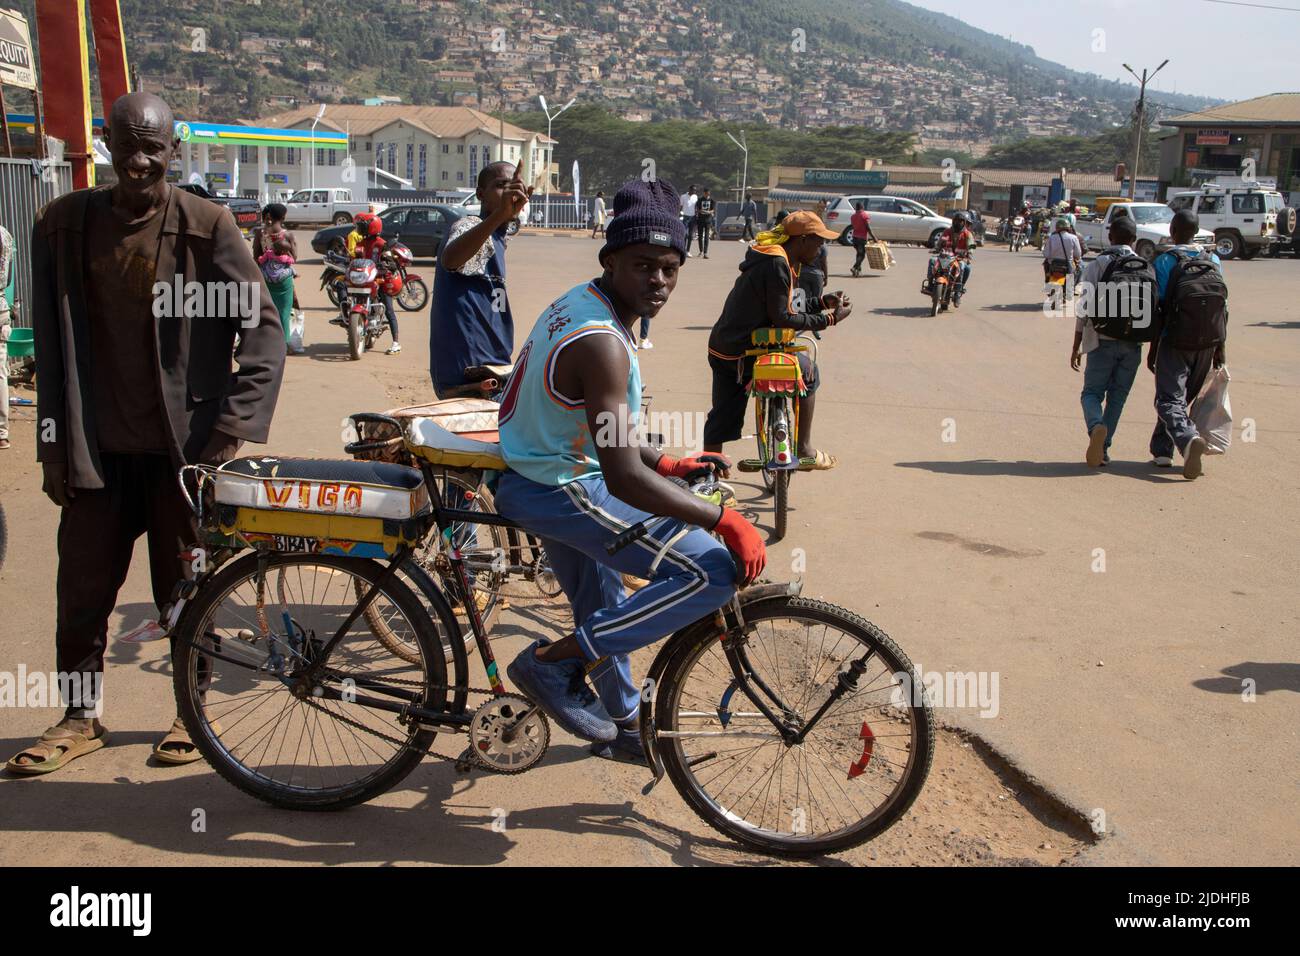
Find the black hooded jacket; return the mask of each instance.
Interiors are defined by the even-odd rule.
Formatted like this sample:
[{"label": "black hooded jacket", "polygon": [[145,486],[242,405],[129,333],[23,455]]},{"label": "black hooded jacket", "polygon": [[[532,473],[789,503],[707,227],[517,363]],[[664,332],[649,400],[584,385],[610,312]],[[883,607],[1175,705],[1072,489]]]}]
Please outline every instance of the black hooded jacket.
[{"label": "black hooded jacket", "polygon": [[[749,248],[739,267],[741,273],[725,302],[722,313],[712,329],[708,345],[710,353],[722,359],[739,359],[751,345],[751,333],[756,329],[766,327],[782,327],[805,331],[821,331],[830,325],[830,315],[824,311],[798,312],[792,300],[794,281],[784,249],[775,245]],[[819,309],[820,303],[807,302],[806,308]]]}]

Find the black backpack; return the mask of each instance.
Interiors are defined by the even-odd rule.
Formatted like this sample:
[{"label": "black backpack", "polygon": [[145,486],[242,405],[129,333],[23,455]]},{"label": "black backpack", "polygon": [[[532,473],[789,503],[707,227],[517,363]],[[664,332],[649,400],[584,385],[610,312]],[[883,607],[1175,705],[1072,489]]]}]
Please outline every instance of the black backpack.
[{"label": "black backpack", "polygon": [[1090,320],[1096,332],[1116,339],[1147,343],[1153,339],[1156,326],[1155,317],[1158,300],[1156,277],[1152,265],[1139,255],[1131,254],[1113,257],[1092,291],[1093,299]]},{"label": "black backpack", "polygon": [[1168,330],[1167,339],[1174,348],[1187,351],[1198,351],[1225,344],[1228,318],[1227,305],[1227,288],[1220,266],[1206,254],[1194,258],[1180,250],[1171,250],[1177,261],[1171,274],[1162,307],[1164,323]]}]

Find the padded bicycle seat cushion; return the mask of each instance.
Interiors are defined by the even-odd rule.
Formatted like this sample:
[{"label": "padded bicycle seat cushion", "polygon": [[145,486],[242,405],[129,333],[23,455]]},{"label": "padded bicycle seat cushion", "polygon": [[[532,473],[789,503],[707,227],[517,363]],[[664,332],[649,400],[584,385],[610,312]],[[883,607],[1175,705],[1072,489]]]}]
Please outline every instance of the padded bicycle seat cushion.
[{"label": "padded bicycle seat cushion", "polygon": [[385,415],[403,421],[418,418],[429,418],[448,431],[478,441],[494,443],[498,440],[498,416],[499,406],[496,402],[479,398],[454,398],[389,410]]},{"label": "padded bicycle seat cushion", "polygon": [[424,480],[419,470],[405,466],[378,461],[289,458],[251,456],[232,460],[219,467],[222,473],[261,479],[290,480],[371,485],[409,491],[419,488]]},{"label": "padded bicycle seat cushion", "polygon": [[406,444],[412,454],[432,464],[455,468],[496,470],[502,471],[507,469],[498,443],[478,440],[463,434],[456,434],[443,427],[434,417],[415,417],[410,420],[406,429]]},{"label": "padded bicycle seat cushion", "polygon": [[469,367],[464,370],[464,375],[467,382],[478,382],[493,378],[500,380],[506,380],[512,373],[514,368],[513,364],[499,365],[489,364]]}]

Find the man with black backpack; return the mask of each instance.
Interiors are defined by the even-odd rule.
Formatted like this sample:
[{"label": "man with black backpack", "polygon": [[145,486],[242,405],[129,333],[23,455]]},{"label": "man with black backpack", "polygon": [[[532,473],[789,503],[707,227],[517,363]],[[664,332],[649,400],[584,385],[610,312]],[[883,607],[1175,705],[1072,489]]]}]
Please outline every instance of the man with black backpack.
[{"label": "man with black backpack", "polygon": [[1175,447],[1184,457],[1183,476],[1190,480],[1202,475],[1202,457],[1208,446],[1189,417],[1188,405],[1199,393],[1212,369],[1224,365],[1228,316],[1227,289],[1217,255],[1190,243],[1200,227],[1198,217],[1188,209],[1175,213],[1169,229],[1176,246],[1157,257],[1154,264],[1160,304],[1156,334],[1148,351],[1147,366],[1155,373],[1157,422],[1149,445],[1155,466],[1171,467]]},{"label": "man with black backpack", "polygon": [[1090,468],[1109,464],[1109,450],[1124,406],[1141,362],[1141,342],[1151,341],[1155,326],[1156,278],[1151,265],[1131,248],[1137,234],[1135,221],[1127,215],[1114,216],[1108,233],[1110,246],[1084,269],[1080,298],[1076,306],[1076,325],[1070,360],[1072,369],[1079,370],[1081,353],[1087,354],[1083,388],[1080,397],[1089,438],[1086,461]]}]

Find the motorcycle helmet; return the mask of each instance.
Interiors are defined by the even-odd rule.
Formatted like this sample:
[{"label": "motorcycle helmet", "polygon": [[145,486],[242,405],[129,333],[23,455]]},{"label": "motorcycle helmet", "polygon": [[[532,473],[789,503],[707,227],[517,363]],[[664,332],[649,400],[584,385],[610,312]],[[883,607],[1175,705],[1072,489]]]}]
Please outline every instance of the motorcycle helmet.
[{"label": "motorcycle helmet", "polygon": [[353,223],[354,228],[358,233],[365,234],[368,222],[375,218],[374,214],[366,212],[357,214],[354,218]]},{"label": "motorcycle helmet", "polygon": [[377,217],[372,216],[369,220],[366,227],[367,234],[372,237],[379,236],[383,230],[383,222]]}]

